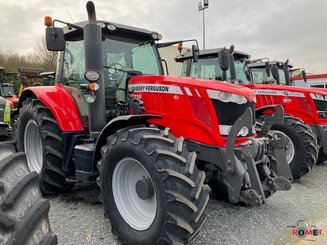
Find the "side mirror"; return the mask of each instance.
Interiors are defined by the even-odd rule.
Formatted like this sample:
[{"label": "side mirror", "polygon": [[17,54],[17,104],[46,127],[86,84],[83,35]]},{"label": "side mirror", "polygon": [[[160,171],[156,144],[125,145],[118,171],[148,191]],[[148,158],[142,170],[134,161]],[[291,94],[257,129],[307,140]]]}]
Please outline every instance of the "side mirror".
[{"label": "side mirror", "polygon": [[198,62],[199,52],[199,50],[197,46],[196,45],[192,45],[192,53],[193,61],[194,63]]},{"label": "side mirror", "polygon": [[218,59],[220,67],[223,70],[221,71],[226,71],[228,70],[230,65],[229,60],[230,60],[229,57],[230,53],[229,55],[229,49],[228,51],[225,47],[224,49],[220,50],[218,55]]},{"label": "side mirror", "polygon": [[289,60],[288,59],[284,62],[283,67],[284,72],[285,76],[286,82],[287,85],[291,85],[292,82],[291,81],[290,73],[288,65],[289,64]]},{"label": "side mirror", "polygon": [[275,64],[271,66],[271,72],[274,79],[278,82],[279,80],[279,74],[277,64],[276,66]]},{"label": "side mirror", "polygon": [[250,70],[248,69],[247,68],[244,72],[246,77],[249,82],[250,80],[252,84],[251,77]]},{"label": "side mirror", "polygon": [[271,71],[270,67],[269,62],[265,62],[265,68],[268,78],[271,74],[271,72],[269,71]]},{"label": "side mirror", "polygon": [[234,45],[231,45],[229,49],[229,53],[233,55],[234,53],[235,48]]},{"label": "side mirror", "polygon": [[47,28],[46,29],[46,45],[48,50],[51,51],[63,51],[65,48],[65,40],[64,33],[62,28],[54,27],[49,27]]},{"label": "side mirror", "polygon": [[304,82],[307,82],[307,79],[305,70],[301,70],[303,71],[301,72]]}]

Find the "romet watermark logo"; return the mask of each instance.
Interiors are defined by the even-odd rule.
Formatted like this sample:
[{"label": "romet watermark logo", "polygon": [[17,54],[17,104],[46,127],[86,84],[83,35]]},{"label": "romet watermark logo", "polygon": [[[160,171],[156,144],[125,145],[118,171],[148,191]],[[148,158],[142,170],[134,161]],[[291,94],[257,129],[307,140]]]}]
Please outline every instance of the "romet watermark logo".
[{"label": "romet watermark logo", "polygon": [[314,225],[309,225],[303,220],[299,220],[296,225],[289,225],[286,227],[293,228],[290,232],[289,234],[291,239],[296,243],[300,243],[301,241],[314,242],[315,242],[321,239],[324,235],[323,230],[318,228]]}]

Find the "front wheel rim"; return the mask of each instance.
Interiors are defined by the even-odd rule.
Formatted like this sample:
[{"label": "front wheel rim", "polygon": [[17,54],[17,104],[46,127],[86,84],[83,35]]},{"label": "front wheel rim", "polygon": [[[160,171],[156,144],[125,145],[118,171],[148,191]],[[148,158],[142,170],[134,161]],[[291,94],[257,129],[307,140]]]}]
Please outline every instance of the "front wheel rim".
[{"label": "front wheel rim", "polygon": [[286,156],[288,164],[290,164],[294,158],[295,154],[295,147],[291,139],[286,135]]},{"label": "front wheel rim", "polygon": [[43,162],[43,146],[41,136],[39,130],[39,128],[35,120],[29,120],[26,126],[24,134],[24,149],[26,154],[28,166],[30,170],[31,171],[35,171],[40,174],[42,168]]},{"label": "front wheel rim", "polygon": [[135,159],[131,158],[124,158],[118,162],[115,168],[113,173],[112,184],[112,188],[114,200],[118,210],[124,220],[133,228],[137,230],[145,230],[149,228],[152,224],[156,216],[157,205],[156,194],[155,189],[153,196],[144,200],[139,197],[136,190],[136,184],[141,180],[146,179],[150,180],[153,188],[154,188],[152,180],[148,172],[140,162]]},{"label": "front wheel rim", "polygon": [[274,130],[275,131],[276,131],[284,135],[286,140],[285,151],[287,162],[289,165],[292,162],[295,156],[295,147],[292,140],[291,139],[288,135],[280,131]]}]

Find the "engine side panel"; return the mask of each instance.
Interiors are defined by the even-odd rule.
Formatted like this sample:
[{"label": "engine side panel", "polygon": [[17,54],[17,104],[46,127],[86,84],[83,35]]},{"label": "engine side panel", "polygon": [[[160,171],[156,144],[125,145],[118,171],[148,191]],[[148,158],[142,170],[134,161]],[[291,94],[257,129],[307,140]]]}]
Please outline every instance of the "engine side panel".
[{"label": "engine side panel", "polygon": [[[209,96],[204,82],[201,82],[201,87],[196,84],[188,81],[182,82],[177,82],[176,78],[169,77],[163,78],[159,76],[144,76],[142,77],[135,77],[130,80],[129,87],[133,92],[133,96],[143,101],[145,108],[147,114],[161,115],[161,119],[152,119],[151,123],[171,128],[172,133],[177,137],[183,136],[188,139],[203,143],[204,144],[225,147],[227,138],[220,135],[219,122],[212,102]],[[229,85],[221,85],[227,92]],[[236,144],[245,140],[243,139],[237,139]],[[238,93],[245,92],[240,89]]]}]

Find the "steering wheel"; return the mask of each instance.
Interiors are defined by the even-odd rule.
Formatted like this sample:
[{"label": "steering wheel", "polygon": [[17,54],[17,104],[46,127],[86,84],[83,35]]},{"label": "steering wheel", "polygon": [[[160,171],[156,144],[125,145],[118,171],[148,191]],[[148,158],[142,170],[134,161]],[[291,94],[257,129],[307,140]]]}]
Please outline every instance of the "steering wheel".
[{"label": "steering wheel", "polygon": [[119,63],[113,63],[109,65],[108,68],[108,73],[110,74],[114,74],[117,70],[118,69],[122,69],[123,67],[124,66]]}]

